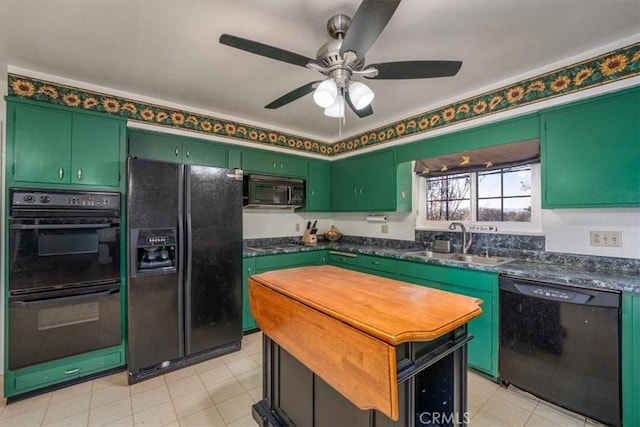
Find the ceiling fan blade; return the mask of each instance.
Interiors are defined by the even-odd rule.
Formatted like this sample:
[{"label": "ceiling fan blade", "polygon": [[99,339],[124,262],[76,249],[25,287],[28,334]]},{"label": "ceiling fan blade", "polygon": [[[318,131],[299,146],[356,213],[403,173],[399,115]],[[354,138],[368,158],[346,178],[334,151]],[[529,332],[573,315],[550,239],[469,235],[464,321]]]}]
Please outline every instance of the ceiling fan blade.
[{"label": "ceiling fan blade", "polygon": [[392,62],[367,65],[364,71],[373,68],[377,70],[378,74],[374,76],[367,76],[367,74],[362,74],[365,78],[374,79],[413,79],[424,78],[447,77],[457,74],[462,65],[461,61],[422,60],[424,61],[408,61]]},{"label": "ceiling fan blade", "polygon": [[319,81],[315,81],[306,84],[284,95],[264,107],[270,109],[276,109],[296,100],[314,91],[315,89],[315,85],[319,83]]},{"label": "ceiling fan blade", "polygon": [[344,57],[345,52],[352,51],[356,54],[358,58],[363,58],[383,30],[394,13],[401,0],[363,0],[355,14],[345,36],[340,49],[341,56]]},{"label": "ceiling fan blade", "polygon": [[222,34],[219,39],[219,42],[226,45],[252,53],[299,66],[306,67],[308,63],[317,63],[314,59],[289,51],[247,39],[227,34]]},{"label": "ceiling fan blade", "polygon": [[359,110],[355,108],[350,99],[347,93],[344,98],[348,105],[355,114],[360,118],[362,118],[370,115],[374,113],[373,112],[371,105],[369,105]]}]

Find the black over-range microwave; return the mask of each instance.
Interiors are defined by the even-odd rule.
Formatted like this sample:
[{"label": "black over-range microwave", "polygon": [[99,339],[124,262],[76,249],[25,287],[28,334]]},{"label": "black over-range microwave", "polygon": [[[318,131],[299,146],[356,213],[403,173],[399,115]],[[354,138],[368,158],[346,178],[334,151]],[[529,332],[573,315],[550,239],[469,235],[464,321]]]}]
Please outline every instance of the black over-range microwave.
[{"label": "black over-range microwave", "polygon": [[273,176],[253,174],[248,174],[243,176],[243,208],[297,208],[301,207],[305,204],[306,192],[306,184],[304,179],[288,178]]}]

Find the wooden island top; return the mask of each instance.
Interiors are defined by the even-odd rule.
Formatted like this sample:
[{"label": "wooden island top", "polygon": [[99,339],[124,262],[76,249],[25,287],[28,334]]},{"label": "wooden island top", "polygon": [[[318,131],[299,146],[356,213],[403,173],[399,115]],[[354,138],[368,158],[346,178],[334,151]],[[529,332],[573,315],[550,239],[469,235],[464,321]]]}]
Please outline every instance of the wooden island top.
[{"label": "wooden island top", "polygon": [[362,409],[376,409],[392,419],[398,419],[398,398],[396,345],[413,341],[431,341],[458,328],[480,314],[482,301],[478,299],[331,266],[323,265],[272,271],[252,276],[249,281],[249,298],[251,311],[263,332],[358,407]]},{"label": "wooden island top", "polygon": [[327,265],[278,270],[256,275],[251,278],[256,282],[351,326],[389,344],[394,345],[409,341],[430,341],[464,324],[481,313],[481,300],[434,289]]}]

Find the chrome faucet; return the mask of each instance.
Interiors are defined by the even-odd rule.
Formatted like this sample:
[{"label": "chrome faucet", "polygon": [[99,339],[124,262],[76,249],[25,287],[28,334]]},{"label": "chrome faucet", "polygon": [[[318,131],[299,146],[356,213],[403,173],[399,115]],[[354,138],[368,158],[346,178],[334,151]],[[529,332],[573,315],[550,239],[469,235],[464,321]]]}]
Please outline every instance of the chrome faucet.
[{"label": "chrome faucet", "polygon": [[[472,235],[470,231],[469,233],[463,223],[457,222],[452,222],[449,227],[450,230],[455,230],[457,225],[461,228],[463,237],[463,244],[462,248],[463,254],[467,254],[467,253],[472,242]],[[467,234],[468,236],[468,241],[467,238]]]}]

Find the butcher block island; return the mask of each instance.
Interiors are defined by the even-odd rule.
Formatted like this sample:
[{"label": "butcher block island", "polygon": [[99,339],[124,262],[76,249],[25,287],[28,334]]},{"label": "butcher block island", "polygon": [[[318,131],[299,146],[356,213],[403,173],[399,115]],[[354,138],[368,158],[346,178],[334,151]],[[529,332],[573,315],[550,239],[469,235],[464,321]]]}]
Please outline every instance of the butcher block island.
[{"label": "butcher block island", "polygon": [[466,422],[466,344],[472,337],[467,333],[466,322],[481,314],[482,300],[331,266],[324,265],[273,271],[252,276],[249,280],[249,298],[251,311],[263,333],[263,399],[253,406],[253,417],[261,426],[383,426],[452,425]]}]

